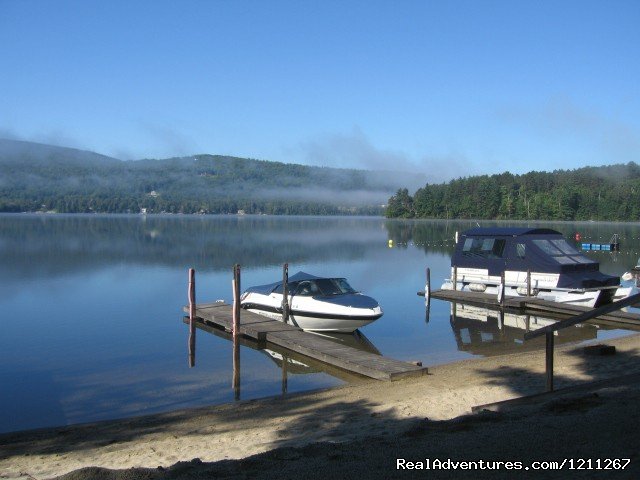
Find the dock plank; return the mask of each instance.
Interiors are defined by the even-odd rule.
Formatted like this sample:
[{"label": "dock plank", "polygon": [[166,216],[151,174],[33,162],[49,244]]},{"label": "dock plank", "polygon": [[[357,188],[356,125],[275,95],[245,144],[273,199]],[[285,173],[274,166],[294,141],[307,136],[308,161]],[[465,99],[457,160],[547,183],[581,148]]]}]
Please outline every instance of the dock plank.
[{"label": "dock plank", "polygon": [[[357,349],[347,345],[342,345],[294,326],[248,311],[241,310],[240,334],[251,339],[267,342],[332,366],[367,377],[387,381],[391,381],[406,377],[426,375],[429,369],[420,366]],[[232,323],[232,309],[231,305],[220,303],[196,305],[196,316],[205,323],[230,331]]]}]

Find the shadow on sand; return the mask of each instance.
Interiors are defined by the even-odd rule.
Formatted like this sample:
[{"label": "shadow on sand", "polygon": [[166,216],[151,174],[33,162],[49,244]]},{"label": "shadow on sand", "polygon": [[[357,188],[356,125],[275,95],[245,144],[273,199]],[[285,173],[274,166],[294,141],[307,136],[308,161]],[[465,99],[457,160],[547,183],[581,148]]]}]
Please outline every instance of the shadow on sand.
[{"label": "shadow on sand", "polygon": [[[246,416],[266,422],[277,417],[284,417],[267,452],[242,459],[205,463],[196,458],[188,462],[179,462],[168,468],[113,470],[92,467],[75,471],[61,477],[66,480],[92,479],[273,478],[281,479],[384,478],[574,478],[640,478],[640,409],[640,382],[623,382],[594,390],[538,397],[535,402],[497,413],[486,411],[445,421],[394,418],[392,410],[381,411],[378,405],[365,401],[323,403],[314,396],[295,395],[266,402],[247,402],[241,417],[234,404],[214,409],[205,408],[97,424],[19,433],[0,436],[0,460],[23,454],[37,455],[94,449],[144,438],[159,433],[180,437],[208,432],[212,435],[235,430],[240,436]],[[545,383],[545,374],[504,366],[496,370],[476,370],[492,384],[506,386],[519,396],[543,392]],[[607,379],[605,364],[637,357],[638,349],[619,353],[614,357],[586,358],[581,347],[564,353],[577,360],[582,373],[594,380]],[[592,468],[598,459],[630,459],[625,469],[569,469],[588,465],[578,459],[590,459]],[[431,471],[397,469],[400,459],[424,465],[431,461]],[[564,462],[563,469],[535,470],[533,462]],[[561,375],[555,375],[557,390],[576,381]],[[466,470],[452,462],[475,462],[476,469]],[[435,459],[444,462],[450,459],[449,468],[434,469]]]}]

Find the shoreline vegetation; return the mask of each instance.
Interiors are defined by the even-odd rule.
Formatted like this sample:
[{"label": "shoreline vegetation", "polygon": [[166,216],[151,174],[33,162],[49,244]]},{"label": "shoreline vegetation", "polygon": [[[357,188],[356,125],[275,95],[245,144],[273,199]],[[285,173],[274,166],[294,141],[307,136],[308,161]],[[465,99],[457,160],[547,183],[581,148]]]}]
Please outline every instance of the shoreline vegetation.
[{"label": "shoreline vegetation", "polygon": [[204,213],[223,214],[243,212],[249,214],[296,215],[382,215],[384,201],[400,186],[412,180],[408,174],[310,166],[217,155],[200,154],[166,159],[148,159],[124,161],[86,151],[27,142],[0,139],[0,212],[117,213]]},{"label": "shoreline vegetation", "polygon": [[58,213],[141,213],[309,215],[361,215],[397,218],[558,221],[638,221],[640,217],[640,166],[634,163],[547,172],[531,172],[520,175],[506,173],[459,178],[443,184],[431,184],[423,172],[393,172],[321,167],[218,155],[201,154],[165,159],[148,159],[124,161],[87,151],[20,141],[0,139],[0,213],[45,212]]},{"label": "shoreline vegetation", "polygon": [[389,218],[469,219],[492,220],[613,221],[638,221],[640,217],[640,166],[633,162],[623,165],[581,168],[574,170],[558,170],[551,172],[530,172],[523,175],[514,175],[508,172],[491,176],[487,175],[456,179],[444,184],[428,184],[418,190],[411,196],[408,188],[400,188],[388,201],[385,216]]},{"label": "shoreline vegetation", "polygon": [[[545,381],[543,350],[469,360],[431,367],[428,376],[389,383],[371,382],[306,393],[97,423],[0,434],[0,478],[25,480],[56,477],[68,480],[91,479],[268,478],[350,478],[355,475],[367,478],[406,478],[424,474],[439,478],[567,478],[636,478],[640,472],[640,417],[637,406],[640,396],[640,336],[636,334],[605,341],[617,348],[614,356],[588,356],[581,345],[564,345],[555,349],[555,393],[538,396],[520,405],[471,414],[471,407],[543,392]],[[429,472],[409,472],[397,465],[424,461],[484,462],[495,467],[476,470],[445,469]],[[524,468],[536,462],[563,462],[564,458],[572,461],[561,470],[522,470],[515,473],[505,467],[505,461]],[[562,388],[607,379],[615,381],[562,394]],[[620,459],[615,468],[595,470],[596,460]]]}]

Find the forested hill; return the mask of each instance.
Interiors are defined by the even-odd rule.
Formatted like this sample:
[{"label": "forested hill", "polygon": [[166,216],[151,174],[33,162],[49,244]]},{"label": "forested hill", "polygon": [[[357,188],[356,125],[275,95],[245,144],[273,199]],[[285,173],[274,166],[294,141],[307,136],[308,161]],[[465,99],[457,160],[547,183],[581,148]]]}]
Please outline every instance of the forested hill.
[{"label": "forested hill", "polygon": [[203,155],[157,160],[123,161],[86,151],[27,142],[0,139],[0,212],[22,212],[27,211],[139,213],[143,208],[149,213],[236,213],[240,210],[250,213],[283,214],[381,214],[386,199],[400,186],[407,184],[408,176],[394,176],[384,172],[316,167],[214,155]]},{"label": "forested hill", "polygon": [[389,199],[385,214],[390,218],[512,219],[640,221],[640,167],[633,162],[628,164],[599,167],[590,167],[567,171],[559,170],[552,172],[531,172],[520,176],[509,173],[456,179],[445,184],[428,184],[417,190],[412,197],[407,188],[399,190]]}]

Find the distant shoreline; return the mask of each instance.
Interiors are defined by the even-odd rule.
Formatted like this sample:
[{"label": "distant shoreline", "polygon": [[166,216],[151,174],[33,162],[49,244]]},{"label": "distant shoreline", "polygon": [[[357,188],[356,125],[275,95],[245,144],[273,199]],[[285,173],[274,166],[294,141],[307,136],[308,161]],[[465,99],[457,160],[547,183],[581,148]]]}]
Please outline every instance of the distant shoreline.
[{"label": "distant shoreline", "polygon": [[103,216],[138,217],[142,218],[147,217],[157,218],[164,217],[241,217],[258,218],[262,217],[283,218],[366,218],[387,220],[391,222],[436,222],[440,223],[453,222],[469,223],[474,224],[482,222],[486,223],[507,224],[539,224],[564,225],[574,224],[583,225],[603,224],[640,225],[640,219],[636,221],[601,220],[538,220],[534,219],[524,220],[510,220],[504,219],[492,220],[476,218],[469,219],[465,218],[450,219],[436,218],[388,218],[383,215],[367,214],[328,214],[324,215],[312,214],[265,214],[211,213],[188,213],[152,212],[144,214],[138,213],[114,212],[58,212],[25,211],[21,212],[0,212],[0,216],[75,216],[98,217]]}]

